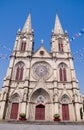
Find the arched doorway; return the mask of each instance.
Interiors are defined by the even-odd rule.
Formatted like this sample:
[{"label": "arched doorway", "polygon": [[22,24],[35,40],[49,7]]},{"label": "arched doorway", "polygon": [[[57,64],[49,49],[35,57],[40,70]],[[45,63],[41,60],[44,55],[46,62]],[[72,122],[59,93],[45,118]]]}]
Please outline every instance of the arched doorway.
[{"label": "arched doorway", "polygon": [[32,93],[30,100],[30,102],[29,106],[30,104],[29,109],[30,107],[29,112],[29,116],[28,116],[30,120],[49,120],[51,117],[51,112],[50,112],[52,108],[51,109],[50,101],[50,97],[47,91],[42,88],[40,88],[38,89]]},{"label": "arched doorway", "polygon": [[12,103],[11,112],[10,119],[17,119],[18,115],[18,111],[19,105],[18,103]]},{"label": "arched doorway", "polygon": [[65,94],[61,97],[62,109],[62,120],[70,120],[69,113],[69,106],[70,98]]},{"label": "arched doorway", "polygon": [[69,109],[68,104],[62,104],[62,119],[65,120],[69,120]]},{"label": "arched doorway", "polygon": [[11,108],[10,119],[17,119],[18,118],[18,114],[19,104],[19,96],[16,92],[11,98]]},{"label": "arched doorway", "polygon": [[40,104],[36,106],[35,115],[35,120],[45,120],[45,106],[41,104]]}]

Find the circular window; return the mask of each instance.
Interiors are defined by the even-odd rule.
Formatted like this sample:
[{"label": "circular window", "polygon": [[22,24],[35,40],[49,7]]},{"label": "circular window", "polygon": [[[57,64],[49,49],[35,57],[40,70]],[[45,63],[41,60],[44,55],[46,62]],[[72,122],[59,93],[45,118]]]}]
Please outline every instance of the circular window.
[{"label": "circular window", "polygon": [[33,74],[34,78],[39,79],[43,78],[44,79],[48,79],[52,72],[52,70],[49,64],[42,62],[43,63],[39,62],[41,63],[36,63],[33,67],[32,72],[33,72],[32,76]]},{"label": "circular window", "polygon": [[44,56],[42,55],[44,55],[44,51],[40,51],[40,55]]}]

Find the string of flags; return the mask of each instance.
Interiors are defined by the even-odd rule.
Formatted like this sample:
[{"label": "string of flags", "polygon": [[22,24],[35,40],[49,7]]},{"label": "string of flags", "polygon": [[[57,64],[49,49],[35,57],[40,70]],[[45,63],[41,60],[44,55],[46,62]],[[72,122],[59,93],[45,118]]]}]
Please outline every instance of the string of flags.
[{"label": "string of flags", "polygon": [[9,59],[9,56],[8,56],[4,54],[0,54],[0,59]]},{"label": "string of flags", "polygon": [[10,51],[12,50],[5,45],[2,45],[0,42],[0,47],[3,47],[1,48],[8,50],[6,51]]},{"label": "string of flags", "polygon": [[[69,40],[69,41],[66,42],[71,42],[83,34],[84,34],[84,27],[81,31],[73,35]],[[11,48],[9,48],[5,45],[2,45],[0,42],[0,47],[1,47],[9,51],[11,51]]]},{"label": "string of flags", "polygon": [[[72,52],[73,58],[73,59],[79,62],[83,60],[84,58],[84,48],[82,48],[78,50],[73,53]],[[5,54],[0,54],[0,59],[7,60],[5,59],[9,60],[10,58],[11,57]]]},{"label": "string of flags", "polygon": [[[8,61],[9,58],[10,57],[5,54],[0,54],[0,59],[4,59],[3,60],[7,59]],[[5,45],[2,45],[0,42],[0,47],[10,52],[12,50],[9,48]]]},{"label": "string of flags", "polygon": [[84,59],[84,48],[82,48],[73,53],[73,58],[77,60],[81,60]]},{"label": "string of flags", "polygon": [[[67,43],[70,43],[74,40],[79,37],[83,34],[84,34],[84,27],[82,30],[72,36],[69,40],[67,38]],[[74,59],[84,58],[84,54],[82,53],[81,53],[84,48],[83,48],[79,50],[74,53],[73,54]],[[1,46],[4,50],[5,49],[10,52],[11,50],[11,48],[9,48],[5,45],[2,45],[0,42],[0,48]],[[8,56],[4,54],[0,54],[0,59],[9,59],[9,56]]]},{"label": "string of flags", "polygon": [[71,42],[83,34],[84,34],[84,27],[81,31],[73,35],[73,37],[71,37],[69,41]]}]

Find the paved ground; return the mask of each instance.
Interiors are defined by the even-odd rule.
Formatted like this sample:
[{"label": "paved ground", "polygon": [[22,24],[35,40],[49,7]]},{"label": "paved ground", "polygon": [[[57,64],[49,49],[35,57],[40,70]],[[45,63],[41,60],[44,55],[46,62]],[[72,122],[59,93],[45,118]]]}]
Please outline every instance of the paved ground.
[{"label": "paved ground", "polygon": [[35,125],[21,124],[15,124],[5,123],[1,123],[0,126],[0,130],[84,130],[84,125]]}]

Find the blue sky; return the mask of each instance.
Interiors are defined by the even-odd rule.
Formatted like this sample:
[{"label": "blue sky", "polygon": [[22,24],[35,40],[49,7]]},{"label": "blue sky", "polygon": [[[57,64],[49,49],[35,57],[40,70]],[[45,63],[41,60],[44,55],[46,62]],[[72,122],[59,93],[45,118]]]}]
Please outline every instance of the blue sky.
[{"label": "blue sky", "polygon": [[[32,16],[32,26],[34,30],[34,38],[35,44],[34,48],[35,50],[38,49],[41,44],[41,39],[44,39],[44,45],[47,50],[50,50],[50,46],[51,34],[52,30],[54,27],[56,12],[58,13],[63,29],[68,31],[69,38],[70,38],[75,34],[79,32],[80,32],[80,30],[84,28],[84,0],[0,0],[0,44],[4,45],[9,48],[13,49],[14,43],[16,36],[18,28],[22,28],[23,27],[29,12]],[[76,75],[79,82],[79,86],[82,94],[83,93],[84,95],[84,88],[83,84],[84,76],[84,34],[78,38],[74,40],[70,43],[71,49],[72,54],[74,58],[74,64],[76,71]],[[2,87],[3,79],[5,76],[9,62],[9,60],[7,59],[0,59],[0,88]],[[3,47],[0,47],[0,54],[4,54],[8,56],[12,54],[10,53],[13,51],[9,51]],[[82,53],[82,57],[78,55]]]}]

